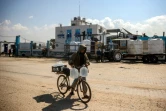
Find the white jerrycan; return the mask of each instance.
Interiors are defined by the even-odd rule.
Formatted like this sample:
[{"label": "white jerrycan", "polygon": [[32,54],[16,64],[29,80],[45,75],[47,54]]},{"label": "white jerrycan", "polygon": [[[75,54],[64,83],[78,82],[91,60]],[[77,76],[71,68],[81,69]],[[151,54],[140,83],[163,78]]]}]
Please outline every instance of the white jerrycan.
[{"label": "white jerrycan", "polygon": [[80,70],[80,76],[85,77],[88,75],[88,69],[86,67],[82,67]]},{"label": "white jerrycan", "polygon": [[72,68],[71,70],[70,68],[70,77],[74,79],[75,79],[79,77],[79,73],[77,69],[76,68]]}]

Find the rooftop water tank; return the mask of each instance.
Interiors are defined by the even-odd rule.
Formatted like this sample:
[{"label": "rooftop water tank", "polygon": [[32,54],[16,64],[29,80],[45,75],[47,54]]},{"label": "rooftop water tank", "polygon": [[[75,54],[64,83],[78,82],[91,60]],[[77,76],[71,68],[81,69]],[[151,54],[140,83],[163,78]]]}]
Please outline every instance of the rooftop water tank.
[{"label": "rooftop water tank", "polygon": [[76,43],[76,51],[78,51],[79,45],[82,43],[78,42],[74,42]]},{"label": "rooftop water tank", "polygon": [[80,42],[71,41],[70,44],[70,51],[72,52],[76,52],[77,51],[80,44]]},{"label": "rooftop water tank", "polygon": [[86,21],[86,18],[81,19],[84,21]]}]

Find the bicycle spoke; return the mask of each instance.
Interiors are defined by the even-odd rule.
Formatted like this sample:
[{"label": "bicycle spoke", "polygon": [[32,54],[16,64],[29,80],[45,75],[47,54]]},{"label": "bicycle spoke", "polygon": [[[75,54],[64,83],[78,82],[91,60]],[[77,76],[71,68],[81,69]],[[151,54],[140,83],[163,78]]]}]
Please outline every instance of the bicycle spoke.
[{"label": "bicycle spoke", "polygon": [[67,91],[68,83],[67,79],[65,75],[60,75],[57,80],[57,85],[58,89],[61,94],[65,94]]},{"label": "bicycle spoke", "polygon": [[83,103],[86,103],[90,101],[91,97],[91,90],[87,82],[83,81],[81,81],[77,86],[77,93],[80,99]]}]

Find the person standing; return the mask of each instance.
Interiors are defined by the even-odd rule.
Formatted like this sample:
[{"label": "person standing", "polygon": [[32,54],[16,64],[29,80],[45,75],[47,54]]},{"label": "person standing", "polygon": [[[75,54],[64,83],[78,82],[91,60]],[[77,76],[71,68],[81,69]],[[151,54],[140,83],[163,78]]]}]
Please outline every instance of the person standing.
[{"label": "person standing", "polygon": [[9,58],[11,54],[11,49],[9,49]]},{"label": "person standing", "polygon": [[15,48],[13,48],[13,53],[12,55],[14,58],[15,54]]},{"label": "person standing", "polygon": [[96,57],[97,61],[101,62],[102,60],[102,53],[100,48],[99,48],[96,53],[97,55],[97,59]]}]

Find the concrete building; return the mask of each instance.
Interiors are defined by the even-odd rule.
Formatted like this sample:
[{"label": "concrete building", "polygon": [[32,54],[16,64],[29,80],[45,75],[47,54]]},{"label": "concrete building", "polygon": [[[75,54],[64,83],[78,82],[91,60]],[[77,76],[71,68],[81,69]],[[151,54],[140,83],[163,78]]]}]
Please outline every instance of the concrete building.
[{"label": "concrete building", "polygon": [[[72,19],[71,22],[71,26],[63,26],[61,23],[60,26],[55,28],[55,33],[56,31],[55,36],[55,48],[56,46],[55,50],[61,52],[65,51],[64,50],[64,45],[66,44],[70,44],[71,41],[81,42],[83,39],[87,39],[91,40],[92,36],[95,34],[100,34],[107,31],[106,30],[104,27],[103,27],[97,24],[93,24],[86,22],[86,19],[84,18],[78,17],[74,17],[73,21]],[[86,38],[83,38],[83,36],[81,36],[84,31],[85,31]],[[94,36],[99,39],[100,39],[100,36]]]}]

